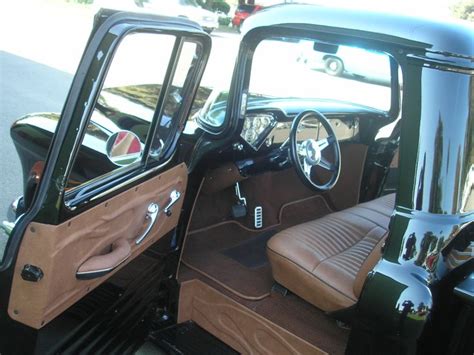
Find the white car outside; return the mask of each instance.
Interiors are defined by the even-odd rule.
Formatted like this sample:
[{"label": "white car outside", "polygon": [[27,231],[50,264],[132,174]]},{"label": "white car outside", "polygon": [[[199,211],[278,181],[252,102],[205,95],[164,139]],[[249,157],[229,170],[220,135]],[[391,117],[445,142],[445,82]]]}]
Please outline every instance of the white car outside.
[{"label": "white car outside", "polygon": [[340,76],[346,74],[362,77],[368,80],[374,80],[389,84],[391,75],[390,68],[390,61],[389,56],[384,53],[366,50],[360,48],[340,45],[334,53],[315,50],[313,46],[315,42],[309,41],[301,41],[300,46],[301,50],[297,60],[315,69],[322,69],[328,74],[335,76]]},{"label": "white car outside", "polygon": [[218,15],[208,10],[203,9],[197,4],[195,0],[149,0],[148,2],[144,2],[143,5],[146,12],[148,12],[167,16],[184,17],[198,23],[208,34],[218,27]]},{"label": "white car outside", "polygon": [[126,11],[151,13],[166,16],[187,18],[199,24],[208,34],[218,27],[218,15],[202,8],[197,4],[195,0],[148,0],[147,2],[143,2],[143,7],[138,7],[134,0],[95,0],[94,5],[99,8],[105,8]]}]

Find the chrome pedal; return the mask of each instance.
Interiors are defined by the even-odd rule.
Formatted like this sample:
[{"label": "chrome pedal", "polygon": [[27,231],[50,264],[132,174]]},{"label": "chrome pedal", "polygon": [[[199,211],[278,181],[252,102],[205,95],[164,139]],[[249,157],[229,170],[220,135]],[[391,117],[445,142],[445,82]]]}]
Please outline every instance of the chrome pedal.
[{"label": "chrome pedal", "polygon": [[247,206],[247,202],[246,198],[242,196],[240,188],[240,185],[238,181],[235,185],[235,192],[236,196],[238,199],[240,204]]},{"label": "chrome pedal", "polygon": [[256,206],[254,210],[254,227],[257,229],[259,229],[263,227],[263,210],[262,206]]},{"label": "chrome pedal", "polygon": [[245,197],[241,194],[240,188],[240,184],[237,182],[235,186],[235,194],[237,198],[237,202],[236,204],[232,206],[232,215],[234,219],[236,219],[244,217],[247,215],[247,201]]}]

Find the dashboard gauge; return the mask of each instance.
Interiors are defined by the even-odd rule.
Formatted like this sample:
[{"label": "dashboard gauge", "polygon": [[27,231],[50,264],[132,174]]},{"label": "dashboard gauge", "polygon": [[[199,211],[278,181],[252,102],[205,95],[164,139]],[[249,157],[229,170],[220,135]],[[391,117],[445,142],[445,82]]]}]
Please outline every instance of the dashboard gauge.
[{"label": "dashboard gauge", "polygon": [[265,140],[270,132],[276,124],[276,121],[272,115],[268,114],[248,114],[245,118],[242,131],[241,136],[253,149],[258,150],[261,145]]},{"label": "dashboard gauge", "polygon": [[246,120],[244,121],[244,125],[243,129],[246,130],[250,129],[251,127],[251,122],[250,120]]},{"label": "dashboard gauge", "polygon": [[245,138],[247,142],[251,144],[251,145],[254,144],[258,137],[257,132],[253,130],[249,130],[246,134]]}]

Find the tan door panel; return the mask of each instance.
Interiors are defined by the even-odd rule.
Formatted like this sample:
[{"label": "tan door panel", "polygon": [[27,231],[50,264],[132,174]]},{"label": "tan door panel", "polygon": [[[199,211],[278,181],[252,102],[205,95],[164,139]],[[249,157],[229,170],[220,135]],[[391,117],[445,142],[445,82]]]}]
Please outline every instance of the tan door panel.
[{"label": "tan door panel", "polygon": [[[60,225],[49,225],[37,223],[31,223],[24,235],[20,248],[14,274],[8,310],[10,316],[17,321],[37,329],[42,327],[108,278],[152,244],[172,230],[177,225],[187,183],[187,168],[185,164],[181,164],[90,209]],[[87,261],[93,265],[101,265],[97,261],[97,256],[105,254],[117,246],[117,252],[125,256],[130,255],[119,267],[104,276],[89,280],[80,280],[76,278],[76,272]],[[146,228],[148,222],[145,218],[150,203],[157,203],[160,209],[155,222],[147,237],[138,246],[134,241]],[[28,264],[40,267],[45,276],[38,282],[25,281],[21,277],[21,270]],[[170,194],[175,190],[181,193],[181,198],[173,205],[171,216],[161,212],[170,200]],[[103,261],[111,261],[106,256]]]}]

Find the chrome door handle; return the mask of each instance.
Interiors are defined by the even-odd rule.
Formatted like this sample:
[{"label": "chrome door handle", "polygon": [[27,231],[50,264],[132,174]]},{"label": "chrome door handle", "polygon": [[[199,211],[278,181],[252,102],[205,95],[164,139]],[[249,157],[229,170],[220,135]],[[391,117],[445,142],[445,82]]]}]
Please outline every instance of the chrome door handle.
[{"label": "chrome door handle", "polygon": [[159,212],[159,205],[155,203],[151,203],[148,207],[147,212],[145,218],[145,220],[149,220],[149,222],[144,232],[135,240],[135,244],[137,245],[139,244],[145,239],[152,228],[156,220],[157,216]]},{"label": "chrome door handle", "polygon": [[170,195],[170,200],[166,207],[165,206],[164,212],[168,217],[171,216],[172,212],[171,209],[174,204],[178,201],[181,196],[181,194],[179,191],[175,190],[173,190]]}]

